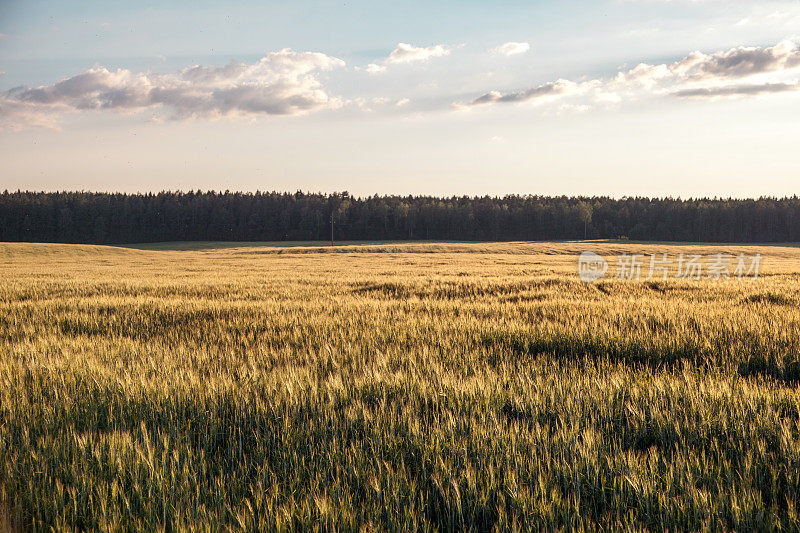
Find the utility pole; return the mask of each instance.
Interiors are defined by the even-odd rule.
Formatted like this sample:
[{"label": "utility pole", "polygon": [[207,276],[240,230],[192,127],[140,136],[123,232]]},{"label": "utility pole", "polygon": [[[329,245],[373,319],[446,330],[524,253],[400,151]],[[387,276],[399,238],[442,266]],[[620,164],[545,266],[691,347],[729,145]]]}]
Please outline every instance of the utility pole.
[{"label": "utility pole", "polygon": [[332,212],[330,217],[331,233],[331,246],[335,245],[334,244],[334,213]]}]

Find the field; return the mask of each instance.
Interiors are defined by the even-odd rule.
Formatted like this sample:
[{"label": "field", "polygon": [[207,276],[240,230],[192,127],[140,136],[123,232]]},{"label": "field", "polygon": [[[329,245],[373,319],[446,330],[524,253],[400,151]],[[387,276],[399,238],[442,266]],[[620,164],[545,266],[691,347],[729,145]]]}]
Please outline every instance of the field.
[{"label": "field", "polygon": [[[0,244],[0,529],[181,530],[451,530],[630,529],[800,530],[800,248],[591,242],[484,244],[392,244],[290,247],[157,246],[144,249],[42,244]],[[608,279],[585,285],[577,278],[577,255],[587,248],[611,259],[619,253],[763,254],[759,279],[636,281]]]}]

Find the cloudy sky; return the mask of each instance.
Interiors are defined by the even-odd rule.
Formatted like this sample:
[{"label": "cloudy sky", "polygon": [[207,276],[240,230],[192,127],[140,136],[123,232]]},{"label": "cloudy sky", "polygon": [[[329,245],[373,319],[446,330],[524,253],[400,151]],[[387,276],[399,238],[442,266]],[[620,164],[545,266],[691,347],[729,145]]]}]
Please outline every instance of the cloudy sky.
[{"label": "cloudy sky", "polygon": [[0,2],[0,189],[138,191],[193,189],[349,191],[355,194],[567,194],[627,196],[729,196],[794,195],[800,186],[800,1],[724,0],[459,1],[383,3],[372,1],[215,3],[197,0],[147,4],[135,2]]}]

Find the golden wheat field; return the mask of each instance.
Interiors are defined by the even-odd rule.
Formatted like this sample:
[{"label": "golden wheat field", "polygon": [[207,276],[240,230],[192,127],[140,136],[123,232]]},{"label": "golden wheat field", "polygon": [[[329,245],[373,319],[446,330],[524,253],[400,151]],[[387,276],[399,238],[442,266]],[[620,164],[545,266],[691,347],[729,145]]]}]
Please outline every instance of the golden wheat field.
[{"label": "golden wheat field", "polygon": [[[800,530],[800,248],[591,242],[483,244],[385,244],[330,247],[198,246],[121,248],[72,245],[0,244],[0,502],[3,528],[13,530],[430,530]],[[619,253],[761,253],[764,259],[758,280],[604,280],[584,285],[577,276],[577,254],[588,249],[610,258]]]}]

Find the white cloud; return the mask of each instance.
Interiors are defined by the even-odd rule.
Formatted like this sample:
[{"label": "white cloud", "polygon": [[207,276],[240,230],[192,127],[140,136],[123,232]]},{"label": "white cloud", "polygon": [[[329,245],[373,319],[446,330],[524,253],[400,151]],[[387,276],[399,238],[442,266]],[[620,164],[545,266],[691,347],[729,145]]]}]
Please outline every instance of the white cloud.
[{"label": "white cloud", "polygon": [[508,42],[493,48],[489,51],[498,54],[508,56],[525,53],[530,50],[530,44],[526,42]]},{"label": "white cloud", "polygon": [[402,98],[396,102],[395,105],[395,106],[400,107],[402,107],[408,104],[411,100],[408,98]]},{"label": "white cloud", "polygon": [[40,106],[23,102],[15,101],[0,97],[0,130],[7,129],[13,131],[17,131],[29,128],[35,128],[58,129],[58,122],[56,117],[51,113],[43,111]]},{"label": "white cloud", "polygon": [[368,73],[372,74],[376,74],[385,72],[387,68],[386,66],[375,64],[377,63],[370,63],[365,69]]},{"label": "white cloud", "polygon": [[[489,91],[470,101],[469,106],[532,101],[550,101],[589,96],[593,102],[615,103],[647,96],[675,95],[681,97],[706,98],[739,97],[800,91],[800,84],[795,81],[789,82],[779,78],[800,67],[800,47],[792,40],[785,40],[772,47],[740,47],[709,54],[694,52],[671,64],[651,65],[643,62],[632,69],[621,70],[610,79],[577,82],[561,79],[516,92]],[[581,102],[561,105],[584,110],[586,104]]]},{"label": "white cloud", "polygon": [[797,44],[789,40],[785,40],[772,47],[765,48],[759,47],[740,47],[708,55],[698,51],[691,53],[681,60],[671,65],[670,70],[675,74],[690,79],[698,80],[720,78],[741,78],[758,74],[787,70],[800,66],[800,49]]},{"label": "white cloud", "polygon": [[618,104],[622,101],[622,97],[618,94],[614,92],[606,91],[598,91],[594,97],[594,101],[601,104],[611,105],[612,106]]},{"label": "white cloud", "polygon": [[[451,48],[442,44],[425,47],[418,47],[405,43],[398,43],[397,47],[383,61],[369,64],[362,69],[371,74],[379,74],[387,71],[388,65],[395,64],[406,64],[426,62],[431,58],[448,56],[451,52]],[[355,67],[356,71],[363,70],[359,67]]]},{"label": "white cloud", "polygon": [[371,113],[378,109],[385,109],[387,105],[391,103],[391,99],[386,97],[357,97],[347,101],[347,105],[352,106],[366,112]]},{"label": "white cloud", "polygon": [[480,96],[471,102],[471,105],[477,105],[502,102],[508,103],[513,102],[535,101],[546,99],[552,99],[581,94],[596,86],[599,82],[595,80],[588,82],[577,83],[569,80],[560,79],[553,82],[549,82],[527,90],[523,91],[508,93],[504,93],[497,91],[490,91]]},{"label": "white cloud", "polygon": [[432,58],[446,56],[450,54],[451,48],[442,44],[425,47],[418,47],[405,43],[398,43],[397,47],[390,53],[390,55],[380,62],[371,63],[362,69],[361,67],[355,67],[356,71],[363,70],[370,74],[380,74],[387,71],[388,65],[395,64],[405,64],[425,62]]},{"label": "white cloud", "polygon": [[405,43],[399,43],[395,49],[391,53],[386,60],[386,63],[392,64],[422,62],[427,61],[432,58],[446,56],[450,54],[450,48],[442,44],[425,47],[418,47]]},{"label": "white cloud", "polygon": [[168,74],[135,73],[125,69],[113,71],[98,66],[49,86],[13,89],[0,96],[0,103],[12,121],[20,121],[34,112],[54,116],[66,110],[109,109],[133,112],[163,108],[171,109],[173,118],[207,117],[241,115],[292,115],[341,106],[340,100],[327,94],[317,77],[317,73],[344,66],[344,61],[321,53],[299,52],[286,49],[267,55],[253,64],[232,62],[223,67],[193,66]]},{"label": "white cloud", "polygon": [[619,72],[614,79],[615,84],[628,85],[637,84],[648,88],[671,75],[670,69],[665,65],[652,65],[641,63],[632,69]]}]

